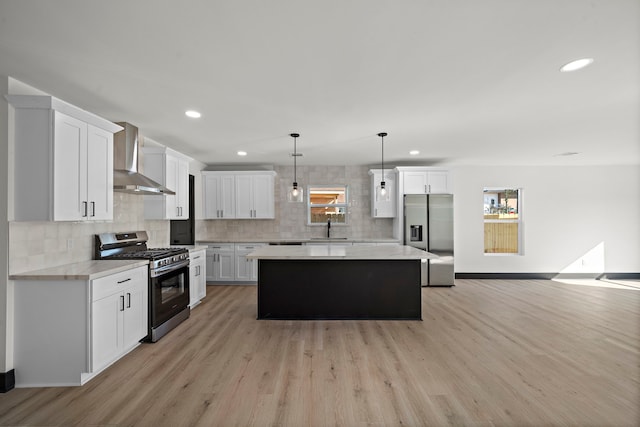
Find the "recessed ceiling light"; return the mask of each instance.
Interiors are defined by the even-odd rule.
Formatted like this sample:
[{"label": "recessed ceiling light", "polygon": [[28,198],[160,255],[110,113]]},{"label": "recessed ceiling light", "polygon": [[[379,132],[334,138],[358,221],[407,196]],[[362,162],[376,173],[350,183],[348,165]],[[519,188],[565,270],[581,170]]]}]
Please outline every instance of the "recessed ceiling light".
[{"label": "recessed ceiling light", "polygon": [[555,155],[556,157],[565,156],[572,156],[577,155],[580,153],[578,152],[564,152]]},{"label": "recessed ceiling light", "polygon": [[245,151],[238,151],[237,154],[239,156],[246,156],[247,154],[247,152]]},{"label": "recessed ceiling light", "polygon": [[576,60],[575,60],[568,63],[562,66],[560,69],[561,72],[569,72],[578,70],[588,66],[589,65],[594,62],[593,58],[584,58]]},{"label": "recessed ceiling light", "polygon": [[413,156],[420,154],[419,153],[421,152],[417,150],[412,150],[408,153]]},{"label": "recessed ceiling light", "polygon": [[185,113],[186,116],[192,118],[199,118],[201,117],[201,113],[197,111],[193,110],[187,110]]}]

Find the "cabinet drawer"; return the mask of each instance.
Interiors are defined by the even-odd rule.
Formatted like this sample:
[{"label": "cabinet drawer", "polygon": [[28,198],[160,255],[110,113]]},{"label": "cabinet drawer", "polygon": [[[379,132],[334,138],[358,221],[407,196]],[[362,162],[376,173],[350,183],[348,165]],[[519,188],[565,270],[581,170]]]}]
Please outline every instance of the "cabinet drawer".
[{"label": "cabinet drawer", "polygon": [[189,254],[189,258],[191,263],[198,262],[205,259],[206,255],[206,250],[197,250],[199,251],[190,252]]},{"label": "cabinet drawer", "polygon": [[147,284],[147,267],[143,266],[97,279],[92,281],[92,301],[96,301],[105,297],[121,291],[125,288],[140,282]]},{"label": "cabinet drawer", "polygon": [[236,250],[239,251],[245,251],[250,252],[258,248],[265,246],[264,244],[258,243],[248,243],[244,244],[236,244]]},{"label": "cabinet drawer", "polygon": [[208,246],[208,250],[212,250],[217,252],[226,251],[233,252],[234,250],[234,244],[209,244]]}]

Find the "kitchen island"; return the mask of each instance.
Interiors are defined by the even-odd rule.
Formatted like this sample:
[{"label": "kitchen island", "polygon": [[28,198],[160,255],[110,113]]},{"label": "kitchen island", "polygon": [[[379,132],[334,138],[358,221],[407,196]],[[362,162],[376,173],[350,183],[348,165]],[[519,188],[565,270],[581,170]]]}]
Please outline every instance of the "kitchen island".
[{"label": "kitchen island", "polygon": [[409,246],[346,246],[329,244],[313,246],[265,246],[249,254],[247,258],[258,260],[257,319],[390,319],[421,320],[421,263],[438,256]]}]

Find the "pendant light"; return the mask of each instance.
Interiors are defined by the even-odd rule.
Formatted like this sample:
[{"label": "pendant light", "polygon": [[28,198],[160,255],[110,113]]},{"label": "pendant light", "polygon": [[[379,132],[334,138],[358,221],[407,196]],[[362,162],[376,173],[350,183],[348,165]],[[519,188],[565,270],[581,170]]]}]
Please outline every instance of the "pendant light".
[{"label": "pendant light", "polygon": [[292,188],[288,191],[288,201],[291,202],[299,203],[303,202],[303,188],[298,188],[297,177],[297,172],[296,157],[303,155],[297,153],[297,145],[296,143],[297,139],[300,135],[297,133],[291,133],[290,136],[294,138],[294,151],[292,155],[294,159],[294,179]]},{"label": "pendant light", "polygon": [[381,138],[382,156],[381,168],[382,170],[382,176],[380,184],[376,188],[376,201],[389,201],[390,198],[389,193],[389,189],[386,188],[384,166],[384,137],[388,135],[385,131],[377,134]]}]

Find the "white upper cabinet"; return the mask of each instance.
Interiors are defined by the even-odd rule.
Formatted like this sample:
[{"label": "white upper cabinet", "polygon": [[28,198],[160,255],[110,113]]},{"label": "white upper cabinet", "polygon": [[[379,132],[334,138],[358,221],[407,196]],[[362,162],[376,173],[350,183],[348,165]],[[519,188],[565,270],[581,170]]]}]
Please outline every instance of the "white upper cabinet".
[{"label": "white upper cabinet", "polygon": [[163,185],[177,194],[173,195],[144,195],[145,219],[166,219],[177,220],[189,218],[189,166],[190,158],[176,151],[166,147],[147,146],[143,148],[144,160],[144,175]]},{"label": "white upper cabinet", "polygon": [[[397,173],[393,170],[384,170],[384,180],[381,169],[377,169],[375,170],[370,170],[369,174],[371,177],[371,216],[375,218],[394,218],[397,214]],[[385,182],[385,187],[389,195],[387,200],[378,200],[377,189],[383,179]]]},{"label": "white upper cabinet", "polygon": [[16,221],[66,221],[113,220],[113,134],[123,128],[111,122],[50,96],[6,95],[7,100],[15,109],[15,166],[15,191],[14,216]]},{"label": "white upper cabinet", "polygon": [[275,217],[274,183],[275,171],[231,171],[227,172],[211,171],[202,171],[203,181],[203,202],[205,219],[269,219]]},{"label": "white upper cabinet", "polygon": [[246,219],[249,218],[259,218],[263,219],[270,218],[274,218],[274,172],[262,173],[251,172],[246,174],[238,174],[235,179],[236,187],[236,218]]},{"label": "white upper cabinet", "polygon": [[450,174],[448,170],[425,167],[398,167],[396,170],[400,179],[401,194],[452,194],[452,189]]},{"label": "white upper cabinet", "polygon": [[204,219],[214,219],[235,218],[235,176],[230,173],[206,172],[202,172],[203,199]]}]

